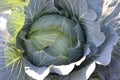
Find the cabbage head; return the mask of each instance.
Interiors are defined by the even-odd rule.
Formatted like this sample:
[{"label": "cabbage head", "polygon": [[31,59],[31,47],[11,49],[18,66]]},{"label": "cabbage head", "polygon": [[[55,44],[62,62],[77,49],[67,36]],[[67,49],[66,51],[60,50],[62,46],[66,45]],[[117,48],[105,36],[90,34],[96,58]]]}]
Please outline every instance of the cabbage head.
[{"label": "cabbage head", "polygon": [[[5,48],[5,57],[7,57],[6,65],[13,68],[11,70],[15,72],[11,74],[13,75],[14,73],[14,78],[12,75],[9,79],[14,80],[87,80],[94,71],[96,67],[96,64],[104,65],[105,66],[109,64],[111,60],[111,55],[113,48],[116,44],[118,40],[118,36],[111,25],[108,24],[111,22],[107,22],[112,18],[108,17],[110,16],[110,12],[106,15],[107,9],[105,12],[106,7],[102,9],[102,13],[98,14],[95,9],[91,7],[88,3],[88,0],[30,0],[28,5],[24,6],[18,5],[17,7],[8,18],[7,28],[9,33],[9,40],[7,40],[4,44],[9,46]],[[18,74],[16,78],[15,76],[16,74]]]}]

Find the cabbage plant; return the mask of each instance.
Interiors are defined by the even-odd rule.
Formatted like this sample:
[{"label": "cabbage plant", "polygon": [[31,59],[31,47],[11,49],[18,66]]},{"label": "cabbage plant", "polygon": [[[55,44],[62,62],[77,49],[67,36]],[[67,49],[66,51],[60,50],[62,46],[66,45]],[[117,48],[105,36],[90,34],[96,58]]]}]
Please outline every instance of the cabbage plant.
[{"label": "cabbage plant", "polygon": [[[3,32],[6,37],[7,35],[7,37],[3,43],[4,44],[4,48],[5,68],[12,69],[8,72],[10,72],[10,76],[9,76],[8,80],[41,80],[87,80],[94,71],[96,67],[96,64],[103,65],[105,66],[109,64],[111,60],[111,55],[113,48],[117,43],[118,39],[118,35],[114,29],[114,27],[118,27],[119,25],[111,25],[111,21],[113,24],[117,22],[118,22],[119,16],[119,11],[114,11],[119,3],[119,0],[114,2],[108,1],[109,0],[104,0],[103,8],[102,9],[102,13],[100,13],[100,15],[88,4],[88,0],[35,0],[32,0],[28,1],[20,2],[17,4],[13,1],[14,2],[13,6],[9,5],[12,11],[12,15],[11,13],[8,19],[7,26],[7,28],[8,32]],[[115,16],[112,15],[113,12],[115,12]],[[9,2],[7,5],[10,4]]]}]

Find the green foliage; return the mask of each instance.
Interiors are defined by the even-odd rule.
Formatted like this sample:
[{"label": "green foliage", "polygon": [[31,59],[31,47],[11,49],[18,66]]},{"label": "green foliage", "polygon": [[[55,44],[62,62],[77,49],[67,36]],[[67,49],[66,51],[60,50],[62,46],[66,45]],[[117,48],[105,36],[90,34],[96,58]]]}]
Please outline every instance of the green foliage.
[{"label": "green foliage", "polygon": [[[28,80],[32,79],[43,80],[43,79],[48,80],[54,79],[57,80],[85,80],[89,78],[92,73],[93,73],[97,63],[105,66],[109,64],[111,60],[111,55],[113,48],[117,43],[118,39],[118,35],[114,30],[112,25],[110,25],[109,20],[110,19],[115,17],[115,18],[119,19],[118,14],[119,11],[115,11],[114,17],[110,11],[110,14],[106,15],[105,14],[107,7],[109,11],[109,7],[105,5],[103,5],[103,12],[98,20],[97,13],[88,5],[88,1],[86,0],[74,0],[29,0],[25,1],[19,0],[18,1],[14,0],[3,0],[0,3],[4,5],[0,5],[0,9],[6,10],[11,9],[12,11],[8,19],[7,25],[7,29],[10,35],[8,40],[5,39],[4,50],[5,53],[4,58],[6,58],[5,68],[7,67],[11,67],[12,66],[11,72],[9,80],[25,80],[23,79]],[[17,78],[15,75],[17,72]],[[120,2],[116,3],[117,4]]]},{"label": "green foliage", "polygon": [[16,9],[18,10],[14,10],[11,15],[10,15],[8,20],[7,25],[8,30],[11,35],[11,42],[14,44],[16,44],[16,38],[19,32],[22,28],[24,24],[25,18],[24,12],[24,8],[22,6],[18,8]]},{"label": "green foliage", "polygon": [[29,0],[24,0],[26,1],[22,0],[1,0],[0,3],[0,13],[4,11],[12,9],[13,10],[17,10],[15,9],[19,6],[27,6],[29,4]]}]

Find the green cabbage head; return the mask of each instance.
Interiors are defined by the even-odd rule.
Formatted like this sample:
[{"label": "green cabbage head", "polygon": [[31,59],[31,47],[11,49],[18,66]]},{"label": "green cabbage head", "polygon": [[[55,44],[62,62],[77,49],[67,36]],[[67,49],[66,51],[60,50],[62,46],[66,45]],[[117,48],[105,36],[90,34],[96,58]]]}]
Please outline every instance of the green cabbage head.
[{"label": "green cabbage head", "polygon": [[[106,24],[108,19],[105,17],[110,15],[104,15],[104,13],[99,15],[97,13],[92,7],[88,5],[88,0],[30,0],[28,6],[24,7],[24,9],[19,6],[20,10],[21,11],[14,11],[12,15],[11,13],[10,20],[8,20],[8,30],[11,35],[12,35],[11,42],[12,40],[11,44],[6,44],[10,46],[12,45],[12,49],[15,50],[18,55],[22,55],[18,59],[22,59],[21,67],[25,69],[24,70],[20,72],[25,72],[26,76],[32,79],[39,80],[84,80],[88,79],[93,72],[96,66],[96,64],[104,65],[105,66],[109,64],[111,60],[111,53],[114,45],[116,45],[118,39],[117,38],[117,34],[112,27]],[[14,77],[13,80],[15,80]],[[18,26],[13,26],[16,25]]]}]

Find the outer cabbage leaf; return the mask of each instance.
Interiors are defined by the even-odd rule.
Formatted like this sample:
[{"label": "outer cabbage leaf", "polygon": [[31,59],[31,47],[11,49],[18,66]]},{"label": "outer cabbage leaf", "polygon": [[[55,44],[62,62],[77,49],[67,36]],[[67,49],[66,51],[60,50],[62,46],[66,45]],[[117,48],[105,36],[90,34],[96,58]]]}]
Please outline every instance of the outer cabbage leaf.
[{"label": "outer cabbage leaf", "polygon": [[[119,23],[120,19],[120,1],[118,0],[105,0],[103,6],[103,10],[102,15],[99,21],[103,23],[101,24],[105,24],[106,26],[114,28],[118,34],[118,39],[120,35],[120,21]],[[119,75],[120,77],[120,70],[119,68],[120,64],[119,66],[120,60],[120,54],[119,56],[120,52],[119,53],[120,46],[120,39],[115,47],[114,45],[113,53],[112,51],[112,56],[110,55],[106,55],[113,58],[111,59],[113,60],[108,60],[112,62],[110,64],[106,66],[102,66],[98,65],[97,67],[97,71],[101,78],[101,79],[106,80],[118,80],[120,79]],[[110,36],[115,36],[114,34]],[[115,40],[111,37],[112,38],[111,40],[113,39],[114,42]],[[110,48],[109,50],[111,50]]]},{"label": "outer cabbage leaf", "polygon": [[[0,35],[0,39],[1,43],[0,44],[0,48],[3,50],[0,50],[4,52],[0,52],[2,56],[1,55],[0,60],[4,60],[3,61],[1,64],[4,66],[0,66],[0,70],[4,71],[2,72],[4,73],[0,76],[0,80],[17,80],[22,79],[22,80],[26,78],[28,78],[25,74],[24,69],[22,63],[22,55],[20,51],[20,50],[15,47],[16,39],[17,35],[22,27],[24,23],[25,18],[24,15],[24,11],[23,6],[27,5],[29,2],[29,0],[26,1],[26,2],[19,0],[15,1],[17,0],[4,0],[0,1],[0,11],[4,11],[12,9],[12,10],[11,14],[12,13],[9,17],[9,19],[8,23],[7,28],[9,25],[9,30],[7,31],[8,30],[2,30]],[[1,25],[0,28],[2,27],[6,27],[6,25]],[[9,35],[8,31],[11,33]],[[9,15],[5,15],[5,17],[7,16]],[[3,12],[2,14],[4,14]],[[3,54],[5,55],[2,55]]]},{"label": "outer cabbage leaf", "polygon": [[[70,73],[69,75],[63,76],[58,75],[54,74],[52,74],[46,77],[45,80],[53,80],[51,79],[60,80],[87,80],[90,76],[93,71],[94,71],[95,67],[95,62],[94,62],[92,63],[91,63],[87,65],[85,64],[80,67],[80,69]],[[84,66],[84,67],[83,68],[83,66]]]},{"label": "outer cabbage leaf", "polygon": [[0,3],[0,13],[4,11],[12,9],[17,9],[15,8],[19,5],[20,6],[27,6],[29,2],[29,0],[24,0],[26,1],[22,0],[1,0]]},{"label": "outer cabbage leaf", "polygon": [[116,47],[115,45],[112,55],[112,59],[110,64],[106,66],[103,66],[97,65],[97,71],[99,75],[102,80],[119,80],[120,78],[120,67],[119,69],[120,65],[120,50],[119,52],[120,48],[120,40],[118,44],[117,45]]},{"label": "outer cabbage leaf", "polygon": [[102,13],[102,11],[103,5],[102,7],[104,0],[87,0],[88,2],[88,8],[92,9],[96,12],[97,16],[97,21],[99,19]]},{"label": "outer cabbage leaf", "polygon": [[8,45],[4,44],[3,43],[7,40],[5,39],[9,39],[9,37],[6,31],[0,30],[0,62],[1,60],[0,67],[0,72],[1,76],[0,74],[0,80],[20,80],[26,78],[24,77],[28,78],[24,71],[24,69],[22,63],[22,57],[18,49],[14,49],[16,48],[13,46],[8,47]]},{"label": "outer cabbage leaf", "polygon": [[18,10],[14,10],[10,16],[9,17],[7,24],[8,32],[10,33],[11,37],[11,43],[16,44],[16,39],[19,32],[22,28],[24,24],[25,19],[24,10],[22,6],[21,7],[20,6]]},{"label": "outer cabbage leaf", "polygon": [[28,6],[26,7],[25,8],[26,18],[24,26],[24,28],[28,28],[26,27],[30,25],[33,23],[35,22],[33,21],[35,21],[41,16],[44,14],[57,13],[58,13],[57,7],[56,9],[54,5],[54,0],[30,0],[30,2]]},{"label": "outer cabbage leaf", "polygon": [[95,20],[97,17],[96,12],[95,14],[94,10],[90,9],[89,8],[87,3],[89,2],[86,0],[74,0],[74,2],[71,0],[55,0],[55,4],[57,8],[61,11],[61,15],[62,13],[65,17],[67,14],[67,17],[70,17],[74,19],[72,20],[81,20],[83,18],[90,20]]},{"label": "outer cabbage leaf", "polygon": [[[50,74],[50,72],[54,74],[55,73],[59,74],[59,78],[63,78],[60,76],[66,76],[67,79],[67,76],[65,75],[69,75],[70,71],[72,71],[75,66],[76,64],[76,66],[80,66],[83,61],[84,61],[86,57],[83,57],[82,59],[76,62],[72,63],[68,65],[62,65],[60,66],[52,65],[48,67],[37,67],[35,66],[25,59],[24,60],[24,64],[26,73],[34,79],[41,80],[42,80],[46,77],[50,75],[49,72]],[[88,64],[85,69],[83,67],[83,73],[84,71],[84,70],[88,69]],[[57,75],[52,75],[52,78],[55,76]],[[93,69],[91,70],[95,70],[94,69],[92,66]],[[90,75],[89,73],[88,73],[90,77],[91,72]],[[78,73],[80,74],[79,71]],[[71,75],[73,75],[72,73]],[[48,79],[49,80],[49,76]],[[50,78],[51,80],[51,77]]]},{"label": "outer cabbage leaf", "polygon": [[103,26],[102,29],[103,33],[104,32],[106,37],[107,37],[105,41],[102,45],[102,47],[101,45],[98,51],[98,55],[99,53],[100,55],[96,61],[98,62],[98,64],[108,65],[110,63],[111,59],[111,54],[113,47],[113,45],[116,45],[118,40],[117,36],[118,38],[118,36],[114,30],[113,29],[113,28],[107,26]]}]

